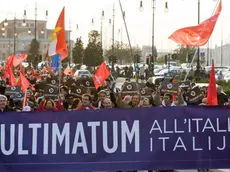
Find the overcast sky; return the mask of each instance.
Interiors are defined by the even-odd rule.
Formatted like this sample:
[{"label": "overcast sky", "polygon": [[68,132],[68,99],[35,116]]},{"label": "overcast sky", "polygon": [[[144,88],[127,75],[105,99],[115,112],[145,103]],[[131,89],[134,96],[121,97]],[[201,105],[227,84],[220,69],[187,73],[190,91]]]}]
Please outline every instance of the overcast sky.
[{"label": "overcast sky", "polygon": [[[38,19],[45,19],[45,11],[47,8],[49,12],[48,27],[53,29],[63,6],[66,6],[66,29],[69,29],[69,23],[71,20],[71,29],[72,31],[71,36],[74,41],[77,37],[81,36],[86,45],[88,38],[88,32],[93,29],[100,30],[100,16],[103,9],[105,13],[105,17],[103,21],[103,43],[105,47],[111,46],[112,28],[109,24],[109,20],[112,16],[113,3],[115,3],[115,40],[119,41],[128,42],[123,21],[121,15],[121,11],[119,5],[118,0],[43,0],[39,0],[37,4],[38,6]],[[159,50],[166,50],[170,51],[178,45],[167,38],[176,30],[182,27],[192,26],[197,24],[197,4],[198,0],[168,0],[169,13],[165,13],[164,8],[165,4],[165,0],[156,0],[155,21],[155,44]],[[140,0],[121,0],[124,9],[126,14],[126,19],[132,45],[151,45],[152,33],[152,0],[143,0],[143,6],[144,8],[142,12],[139,11]],[[224,43],[230,43],[230,0],[222,0],[223,4],[223,8],[222,13],[218,21],[210,42],[213,47],[216,45],[220,45],[221,41],[221,31],[223,28],[223,39]],[[24,9],[27,9],[28,19],[34,19],[34,11],[35,1],[31,0],[9,0],[2,2],[0,8],[0,17],[3,21],[8,13],[12,13],[16,12],[17,18],[22,18]],[[217,1],[211,0],[201,0],[201,22],[209,17],[210,17],[216,5]],[[7,18],[12,18],[14,15],[9,14]],[[94,17],[94,26],[90,23]],[[75,29],[77,24],[79,25],[79,30]],[[123,30],[119,35],[119,29]]]}]

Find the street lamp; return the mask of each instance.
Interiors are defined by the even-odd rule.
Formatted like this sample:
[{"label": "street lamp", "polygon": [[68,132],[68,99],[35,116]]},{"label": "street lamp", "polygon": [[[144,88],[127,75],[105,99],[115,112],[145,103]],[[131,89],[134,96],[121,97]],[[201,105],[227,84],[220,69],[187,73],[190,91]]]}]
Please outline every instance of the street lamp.
[{"label": "street lamp", "polygon": [[31,29],[29,27],[28,34],[31,34]]},{"label": "street lamp", "polygon": [[[17,35],[16,30],[16,13],[14,13],[14,18],[13,23],[13,31],[14,45],[14,54],[16,50],[16,39],[15,39]],[[13,14],[13,13],[8,13],[5,19],[3,24],[2,29],[4,31],[6,26],[8,26],[8,22],[7,17],[8,15]],[[3,34],[1,34],[5,36],[7,34],[5,33]],[[10,36],[8,36],[9,40],[10,42]],[[9,49],[9,53],[10,55],[10,51]]]},{"label": "street lamp", "polygon": [[8,22],[7,19],[5,19],[4,24],[4,26],[8,26]]},{"label": "street lamp", "polygon": [[[37,11],[37,3],[35,3],[35,7],[34,11],[35,9],[34,13],[35,17],[34,23],[35,21],[34,26],[35,26],[34,29],[35,29],[34,32],[34,39],[37,40],[37,14],[38,16]],[[27,12],[28,11],[24,10],[24,13],[23,18],[24,16],[23,25],[27,26],[26,25],[26,22],[25,21],[27,17]],[[45,17],[47,20],[48,16],[48,10],[46,10],[45,13]],[[28,33],[31,34],[31,31],[29,27]],[[44,32],[42,29],[41,34],[44,34]]]},{"label": "street lamp", "polygon": [[104,9],[102,12],[101,18],[104,19]]},{"label": "street lamp", "polygon": [[3,32],[2,34],[3,38],[5,36],[5,32]]},{"label": "street lamp", "polygon": [[25,9],[24,11],[24,15],[23,16],[25,20],[27,17],[27,13]]},{"label": "street lamp", "polygon": [[143,11],[143,1],[141,0],[140,3],[140,5],[139,10],[142,11]]},{"label": "street lamp", "polygon": [[46,21],[48,18],[48,10],[46,10],[45,15]]},{"label": "street lamp", "polygon": [[3,23],[1,30],[4,31],[5,31],[5,27]]},{"label": "street lamp", "polygon": [[44,34],[44,30],[42,28],[41,33],[42,34]]},{"label": "street lamp", "polygon": [[168,13],[169,9],[168,8],[168,2],[166,0],[165,5],[165,13]]},{"label": "street lamp", "polygon": [[23,19],[22,26],[24,26],[25,28],[26,24],[25,19]]},{"label": "street lamp", "polygon": [[94,19],[92,17],[92,25],[94,25]]},{"label": "street lamp", "polygon": [[113,25],[112,24],[112,20],[110,18],[109,20],[109,26]]},{"label": "street lamp", "polygon": [[[153,1],[153,5],[152,10],[153,8],[152,19],[152,57],[151,68],[151,72],[154,76],[154,65],[155,59],[154,55],[155,49],[155,38],[154,40],[155,34],[155,7],[156,9],[155,4],[156,0],[151,0]],[[141,12],[143,9],[143,2],[144,1],[140,0],[140,4],[139,8]],[[165,11],[168,11],[168,4],[166,0],[165,7]]]}]

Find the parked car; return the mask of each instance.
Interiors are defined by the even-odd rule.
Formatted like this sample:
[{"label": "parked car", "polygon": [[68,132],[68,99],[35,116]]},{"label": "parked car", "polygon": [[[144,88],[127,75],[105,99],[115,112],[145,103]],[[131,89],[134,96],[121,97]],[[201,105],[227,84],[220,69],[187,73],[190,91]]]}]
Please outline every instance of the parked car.
[{"label": "parked car", "polygon": [[89,70],[77,70],[74,75],[76,77],[86,77],[84,76],[90,77],[91,76],[91,72],[90,74]]}]

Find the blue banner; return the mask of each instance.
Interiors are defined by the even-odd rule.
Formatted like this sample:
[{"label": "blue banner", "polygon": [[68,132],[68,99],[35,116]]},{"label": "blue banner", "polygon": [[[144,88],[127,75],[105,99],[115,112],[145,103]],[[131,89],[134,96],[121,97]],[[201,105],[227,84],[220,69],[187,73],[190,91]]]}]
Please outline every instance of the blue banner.
[{"label": "blue banner", "polygon": [[61,55],[59,54],[55,54],[52,58],[52,65],[51,65],[54,70],[55,73],[60,71],[61,63]]},{"label": "blue banner", "polygon": [[116,109],[89,111],[59,112],[55,112],[13,113],[0,113],[0,172],[65,172],[88,171],[148,170],[167,169],[207,169],[230,168],[230,108],[226,107],[215,108],[209,107],[170,107],[166,108],[128,109]]}]

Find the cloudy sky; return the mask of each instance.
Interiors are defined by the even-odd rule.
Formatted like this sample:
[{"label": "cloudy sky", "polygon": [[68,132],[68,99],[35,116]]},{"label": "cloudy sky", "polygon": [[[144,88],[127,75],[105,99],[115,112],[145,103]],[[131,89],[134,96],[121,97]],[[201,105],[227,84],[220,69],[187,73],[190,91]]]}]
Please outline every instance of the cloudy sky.
[{"label": "cloudy sky", "polygon": [[[48,28],[54,28],[56,21],[63,6],[66,6],[66,30],[70,25],[72,31],[71,36],[74,41],[77,37],[81,36],[86,45],[88,38],[88,32],[93,29],[100,30],[101,17],[102,10],[104,10],[105,16],[103,23],[103,41],[104,47],[110,47],[112,40],[112,28],[109,24],[109,19],[112,19],[113,9],[113,5],[115,2],[115,40],[118,41],[128,42],[123,21],[121,15],[121,11],[119,5],[118,0],[48,0],[40,0],[37,2],[38,10],[38,19],[45,19],[45,10],[48,9],[49,13],[48,24],[47,22]],[[197,25],[197,5],[198,0],[167,0],[169,9],[168,13],[165,13],[164,7],[165,5],[165,0],[156,0],[155,21],[155,43],[158,49],[159,50],[170,51],[178,45],[167,38],[176,30],[182,27]],[[152,0],[143,0],[143,11],[139,11],[140,0],[121,0],[122,5],[126,15],[126,19],[132,45],[151,45],[152,29]],[[0,7],[0,17],[3,21],[5,17],[11,18],[13,17],[12,13],[16,12],[17,18],[22,18],[24,9],[27,9],[27,14],[29,19],[34,19],[34,11],[35,1],[31,0],[8,0],[3,2]],[[230,0],[222,0],[223,4],[223,11],[218,21],[210,42],[213,48],[216,45],[220,45],[221,41],[221,33],[223,33],[223,39],[224,43],[230,43],[230,8]],[[201,0],[201,22],[209,17],[210,17],[216,5],[217,1],[213,0]],[[92,27],[92,17],[94,20],[94,24]],[[76,25],[80,26],[78,31]]]}]

